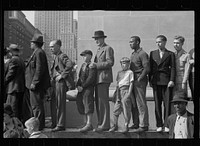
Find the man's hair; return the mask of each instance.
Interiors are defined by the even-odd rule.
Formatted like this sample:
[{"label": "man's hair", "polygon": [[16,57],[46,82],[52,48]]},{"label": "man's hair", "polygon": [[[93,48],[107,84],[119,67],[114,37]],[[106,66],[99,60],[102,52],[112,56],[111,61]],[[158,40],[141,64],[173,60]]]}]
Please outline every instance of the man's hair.
[{"label": "man's hair", "polygon": [[25,122],[25,126],[27,127],[29,126],[33,127],[33,130],[38,130],[40,125],[39,119],[34,117],[33,117],[29,119]]},{"label": "man's hair", "polygon": [[155,38],[158,39],[156,38],[161,38],[163,42],[164,41],[167,41],[167,38],[163,35],[159,35]]},{"label": "man's hair", "polygon": [[60,46],[62,46],[62,43],[60,39],[58,39],[57,41],[56,39],[56,44]]},{"label": "man's hair", "polygon": [[178,40],[182,43],[184,43],[185,39],[183,36],[180,36],[178,35],[173,38],[176,40]]},{"label": "man's hair", "polygon": [[137,41],[138,41],[140,45],[141,40],[139,36],[131,36],[131,38],[133,38]]}]

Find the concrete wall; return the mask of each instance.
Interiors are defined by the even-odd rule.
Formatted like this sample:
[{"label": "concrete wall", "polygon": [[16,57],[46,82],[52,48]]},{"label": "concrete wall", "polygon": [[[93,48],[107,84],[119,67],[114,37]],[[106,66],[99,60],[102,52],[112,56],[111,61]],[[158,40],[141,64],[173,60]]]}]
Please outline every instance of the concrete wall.
[{"label": "concrete wall", "polygon": [[[187,51],[194,47],[194,11],[78,11],[78,67],[82,63],[82,59],[79,54],[86,49],[90,49],[95,55],[97,47],[93,38],[91,37],[94,35],[94,31],[99,30],[104,30],[105,36],[107,34],[106,43],[113,47],[115,54],[115,63],[113,67],[114,81],[116,80],[116,75],[117,71],[121,69],[119,61],[124,56],[130,57],[131,51],[129,44],[129,40],[132,35],[136,35],[140,36],[141,40],[141,47],[149,54],[151,50],[157,49],[155,43],[155,37],[160,34],[162,34],[166,36],[168,40],[166,47],[171,51],[175,51],[173,47],[173,37],[176,35],[181,35],[185,37],[186,41],[183,47]],[[115,85],[116,83],[115,81],[111,86]],[[95,58],[93,56],[92,60]]]}]

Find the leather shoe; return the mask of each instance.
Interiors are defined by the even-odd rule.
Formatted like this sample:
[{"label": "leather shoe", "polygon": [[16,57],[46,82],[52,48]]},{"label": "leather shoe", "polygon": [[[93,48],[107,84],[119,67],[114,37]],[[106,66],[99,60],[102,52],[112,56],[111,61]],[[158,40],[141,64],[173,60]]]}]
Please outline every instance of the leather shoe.
[{"label": "leather shoe", "polygon": [[133,125],[128,128],[130,129],[138,129],[140,127],[137,125]]},{"label": "leather shoe", "polygon": [[66,129],[63,127],[54,127],[56,128],[52,129],[52,132],[63,131]]},{"label": "leather shoe", "polygon": [[114,125],[109,129],[109,132],[113,132],[118,130],[118,126]]},{"label": "leather shoe", "polygon": [[135,129],[131,132],[141,132],[148,131],[148,127],[140,127],[137,129]]},{"label": "leather shoe", "polygon": [[109,129],[110,128],[105,129],[101,128],[97,128],[93,131],[95,132],[99,132],[108,131]]},{"label": "leather shoe", "polygon": [[86,132],[92,130],[93,130],[93,126],[90,124],[88,124],[86,125],[78,131],[82,132]]},{"label": "leather shoe", "polygon": [[162,132],[162,127],[159,127],[155,130],[158,132]]}]

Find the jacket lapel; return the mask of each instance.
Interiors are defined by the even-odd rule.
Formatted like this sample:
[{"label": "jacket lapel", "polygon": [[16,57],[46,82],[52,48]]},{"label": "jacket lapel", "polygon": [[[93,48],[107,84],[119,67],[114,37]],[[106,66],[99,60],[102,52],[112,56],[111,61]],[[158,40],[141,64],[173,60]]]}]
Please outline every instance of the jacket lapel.
[{"label": "jacket lapel", "polygon": [[159,53],[159,50],[156,50],[153,55],[153,58],[155,62],[159,65],[161,60]]},{"label": "jacket lapel", "polygon": [[169,51],[166,49],[160,62],[160,64],[165,61],[165,60],[169,55]]},{"label": "jacket lapel", "polygon": [[26,68],[28,66],[30,62],[33,58],[35,56],[35,52],[39,49],[36,49],[36,51],[35,49],[33,53],[26,64]]},{"label": "jacket lapel", "polygon": [[105,51],[104,48],[106,46],[105,42],[100,49],[99,47],[99,49],[97,53],[97,58],[99,58],[103,53]]}]

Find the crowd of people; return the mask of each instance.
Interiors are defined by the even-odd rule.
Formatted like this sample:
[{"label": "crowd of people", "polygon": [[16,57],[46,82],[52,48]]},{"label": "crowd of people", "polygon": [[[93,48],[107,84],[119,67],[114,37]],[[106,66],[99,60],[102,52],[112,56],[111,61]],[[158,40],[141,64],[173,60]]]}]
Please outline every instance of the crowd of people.
[{"label": "crowd of people", "polygon": [[[131,129],[135,132],[143,132],[149,130],[149,116],[146,98],[146,88],[148,84],[152,87],[155,104],[156,130],[158,132],[164,131],[169,133],[169,138],[192,138],[194,133],[194,115],[186,110],[188,100],[187,89],[187,82],[188,80],[193,102],[194,100],[194,48],[188,54],[183,48],[185,39],[181,36],[174,36],[174,44],[175,52],[168,50],[165,46],[167,42],[167,38],[163,35],[158,35],[155,39],[157,47],[155,50],[151,51],[149,55],[140,46],[141,40],[139,36],[131,36],[129,41],[130,47],[133,51],[130,57],[123,57],[120,61],[122,69],[118,71],[116,80],[117,82],[114,98],[113,122],[112,127],[110,121],[109,88],[113,80],[113,75],[112,68],[114,65],[114,49],[104,42],[106,37],[103,31],[99,30],[94,32],[93,38],[96,43],[98,48],[93,61],[92,60],[93,54],[91,50],[84,50],[80,55],[84,58],[79,72],[77,82],[74,81],[73,74],[74,64],[68,56],[61,51],[62,42],[58,39],[50,42],[49,46],[54,58],[51,68],[49,69],[45,52],[42,48],[43,44],[43,36],[39,34],[35,34],[30,42],[33,53],[27,62],[23,61],[20,56],[21,49],[14,43],[4,50],[4,83],[5,87],[4,102],[4,137],[33,138],[48,138],[41,132],[45,127],[45,119],[44,100],[47,93],[51,98],[51,105],[50,103],[52,123],[51,127],[53,132],[61,131],[65,130],[66,116],[66,92],[76,88],[78,92],[76,100],[77,108],[78,112],[86,117],[86,122],[84,126],[78,130],[81,132],[87,132],[92,130],[96,132],[108,131],[113,132],[118,130],[118,116],[123,113],[125,122],[122,133],[126,133]],[[98,124],[92,126],[92,119],[95,107],[96,109]],[[164,117],[162,113],[162,101],[164,105]],[[97,127],[94,130],[93,126]],[[128,126],[133,123],[131,127]]]}]

